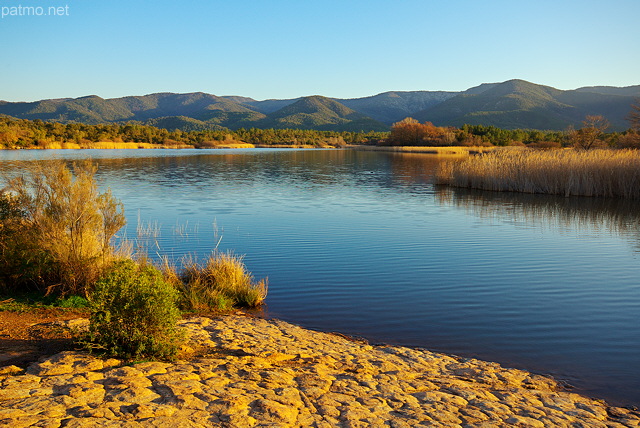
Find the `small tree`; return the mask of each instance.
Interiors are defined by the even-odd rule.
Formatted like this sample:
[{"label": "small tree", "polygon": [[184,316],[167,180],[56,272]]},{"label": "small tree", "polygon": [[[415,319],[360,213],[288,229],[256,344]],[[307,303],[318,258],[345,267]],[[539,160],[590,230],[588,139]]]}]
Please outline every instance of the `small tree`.
[{"label": "small tree", "polygon": [[408,117],[399,122],[392,124],[391,133],[389,137],[390,144],[399,145],[419,145],[424,137],[424,130],[422,125],[415,119]]},{"label": "small tree", "polygon": [[393,145],[406,145],[410,146],[425,145],[438,146],[447,145],[451,145],[455,142],[456,136],[454,129],[434,126],[431,122],[420,123],[416,120],[410,117],[393,124],[390,135],[388,139],[389,143]]},{"label": "small tree", "polygon": [[582,123],[583,127],[577,130],[573,129],[569,130],[569,140],[574,147],[583,150],[589,150],[603,145],[604,144],[601,138],[606,129],[609,127],[609,123],[602,115],[588,115]]},{"label": "small tree", "polygon": [[[12,236],[3,238],[4,250],[28,264],[28,269],[12,273],[14,284],[4,284],[10,287],[15,287],[28,282],[48,293],[87,295],[88,290],[114,258],[115,250],[109,243],[117,231],[126,224],[122,204],[108,191],[100,193],[94,178],[97,166],[89,162],[76,163],[71,171],[61,160],[56,162],[36,163],[29,167],[27,174],[10,179],[8,188],[4,191],[4,199],[17,207],[11,215]],[[12,263],[19,268],[20,264]]]}]

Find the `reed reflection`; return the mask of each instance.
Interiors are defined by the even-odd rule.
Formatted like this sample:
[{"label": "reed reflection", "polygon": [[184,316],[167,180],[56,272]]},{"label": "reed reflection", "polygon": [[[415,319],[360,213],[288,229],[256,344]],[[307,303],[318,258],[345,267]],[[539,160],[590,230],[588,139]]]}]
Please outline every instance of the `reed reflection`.
[{"label": "reed reflection", "polygon": [[628,239],[633,243],[636,251],[640,252],[640,202],[626,199],[586,197],[562,197],[551,195],[537,195],[506,192],[496,192],[441,186],[435,186],[435,197],[438,204],[462,209],[485,220],[504,221],[516,224],[555,230],[574,230],[579,233],[594,231],[601,233],[606,233]]}]

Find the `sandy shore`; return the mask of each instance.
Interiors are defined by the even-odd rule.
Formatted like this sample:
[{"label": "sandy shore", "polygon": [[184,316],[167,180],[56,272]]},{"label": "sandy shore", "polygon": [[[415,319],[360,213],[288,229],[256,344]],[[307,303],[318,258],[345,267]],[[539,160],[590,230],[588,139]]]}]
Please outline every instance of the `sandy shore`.
[{"label": "sandy shore", "polygon": [[460,358],[414,349],[390,346],[372,346],[336,335],[310,331],[281,321],[239,316],[227,316],[217,319],[195,318],[181,322],[191,335],[183,359],[174,363],[147,362],[124,364],[118,360],[102,360],[79,352],[63,352],[31,365],[25,370],[12,366],[0,368],[0,425],[15,427],[93,427],[97,426],[204,427],[397,427],[418,426],[469,427],[640,427],[639,412],[609,406],[605,403],[565,391],[552,379],[478,360]]}]

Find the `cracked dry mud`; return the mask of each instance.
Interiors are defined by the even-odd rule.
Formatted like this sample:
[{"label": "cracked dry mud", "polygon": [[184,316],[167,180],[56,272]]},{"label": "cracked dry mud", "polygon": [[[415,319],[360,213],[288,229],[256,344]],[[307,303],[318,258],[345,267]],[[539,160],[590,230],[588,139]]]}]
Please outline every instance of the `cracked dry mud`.
[{"label": "cracked dry mud", "polygon": [[216,319],[194,318],[180,322],[190,336],[185,352],[193,351],[192,357],[172,363],[146,362],[127,364],[115,359],[103,360],[83,353],[66,351],[32,364],[25,370],[12,365],[0,369],[0,425],[15,427],[93,427],[98,426],[157,427],[384,427],[432,426],[457,427],[640,427],[640,417],[636,411],[609,406],[605,403],[562,390],[554,380],[520,370],[503,368],[499,364],[449,356],[422,350],[391,346],[372,346],[336,335],[311,331],[280,321],[233,315]]}]

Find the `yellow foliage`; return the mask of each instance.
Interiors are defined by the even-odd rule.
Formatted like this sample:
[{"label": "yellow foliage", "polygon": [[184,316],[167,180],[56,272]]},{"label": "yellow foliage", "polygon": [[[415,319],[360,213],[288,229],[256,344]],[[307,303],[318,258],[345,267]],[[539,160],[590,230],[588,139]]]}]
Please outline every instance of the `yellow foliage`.
[{"label": "yellow foliage", "polygon": [[113,197],[109,190],[101,194],[94,179],[96,166],[89,162],[74,163],[73,172],[61,161],[32,163],[26,175],[12,178],[6,191],[16,200],[21,210],[22,230],[11,238],[12,245],[22,250],[13,253],[14,257],[29,258],[31,271],[22,275],[22,282],[35,282],[37,286],[45,288],[47,292],[55,291],[61,294],[77,294],[86,295],[89,287],[95,282],[104,269],[118,254],[110,244],[111,239],[125,223],[122,204]]},{"label": "yellow foliage", "polygon": [[513,148],[496,150],[490,153],[478,156],[472,156],[460,162],[444,162],[437,173],[437,183],[488,190],[566,195],[621,197],[635,199],[640,199],[640,152],[633,150],[612,150],[600,149],[587,151],[570,149],[546,151]]}]

